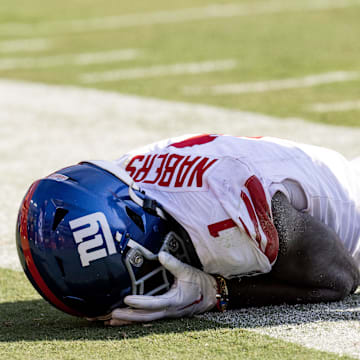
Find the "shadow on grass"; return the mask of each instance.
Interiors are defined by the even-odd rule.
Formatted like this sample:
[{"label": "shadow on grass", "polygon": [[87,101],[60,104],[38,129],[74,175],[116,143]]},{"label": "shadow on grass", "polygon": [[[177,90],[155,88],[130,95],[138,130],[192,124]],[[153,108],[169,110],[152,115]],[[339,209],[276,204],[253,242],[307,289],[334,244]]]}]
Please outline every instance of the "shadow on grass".
[{"label": "shadow on grass", "polygon": [[102,340],[144,337],[153,334],[197,332],[213,329],[228,329],[235,328],[250,329],[258,327],[292,324],[301,324],[319,321],[332,321],[355,320],[360,321],[360,287],[357,293],[340,302],[324,304],[295,305],[291,306],[285,305],[241,309],[224,313],[208,313],[196,318],[160,321],[149,324],[141,324],[114,328],[105,326],[100,322],[93,323],[83,319],[70,316],[56,309],[40,298],[28,281],[23,273],[5,269],[0,269],[0,291],[3,299],[0,303],[0,342],[9,342],[50,340]]},{"label": "shadow on grass", "polygon": [[124,339],[144,337],[152,334],[181,333],[192,331],[199,331],[211,329],[230,328],[227,324],[220,325],[210,321],[194,318],[190,319],[168,320],[160,321],[149,324],[144,324],[132,325],[121,327],[113,327],[105,326],[100,322],[90,322],[84,319],[71,316],[57,310],[48,304],[43,299],[37,300],[9,302],[0,303],[0,342],[9,342],[49,340],[107,340]]},{"label": "shadow on grass", "polygon": [[114,328],[105,326],[100,322],[88,322],[87,320],[70,316],[57,310],[41,299],[0,303],[0,342],[34,341],[43,340],[114,340],[144,337],[153,334],[180,333],[226,328],[253,328],[262,326],[306,323],[318,321],[329,321],[360,320],[360,293],[357,293],[340,302],[328,304],[314,304],[289,306],[285,305],[243,309],[222,314],[213,313],[209,316],[205,315],[198,318],[160,321],[149,324],[140,324]]}]

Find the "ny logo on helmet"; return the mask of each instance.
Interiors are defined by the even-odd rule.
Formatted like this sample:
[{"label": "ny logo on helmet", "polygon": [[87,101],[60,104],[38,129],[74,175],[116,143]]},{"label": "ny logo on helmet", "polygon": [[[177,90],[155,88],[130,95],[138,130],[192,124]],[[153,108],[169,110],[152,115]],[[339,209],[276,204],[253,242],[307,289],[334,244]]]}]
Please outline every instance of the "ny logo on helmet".
[{"label": "ny logo on helmet", "polygon": [[[72,231],[73,229],[73,236],[75,241],[78,245],[77,249],[80,257],[81,263],[83,267],[89,266],[90,262],[116,253],[114,242],[108,223],[105,216],[102,212],[97,212],[70,221],[69,224]],[[101,232],[99,231],[101,227]],[[97,248],[97,250],[93,249]]]}]

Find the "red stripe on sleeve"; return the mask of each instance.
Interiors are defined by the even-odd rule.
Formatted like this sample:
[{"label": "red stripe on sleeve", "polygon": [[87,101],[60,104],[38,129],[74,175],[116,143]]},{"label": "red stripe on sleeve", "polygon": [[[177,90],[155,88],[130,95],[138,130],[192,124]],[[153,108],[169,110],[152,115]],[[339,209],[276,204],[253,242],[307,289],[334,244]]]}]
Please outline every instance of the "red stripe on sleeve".
[{"label": "red stripe on sleeve", "polygon": [[268,258],[271,264],[275,261],[278,253],[279,247],[279,243],[278,234],[276,229],[274,225],[270,210],[263,187],[259,179],[254,175],[246,181],[245,186],[248,190],[258,218],[262,229],[266,236],[267,240],[267,244],[265,250],[265,254]]},{"label": "red stripe on sleeve", "polygon": [[250,200],[246,194],[242,191],[241,193],[241,197],[245,204],[249,215],[254,227],[256,236],[255,240],[256,240],[258,244],[260,249],[261,249],[261,235],[259,229],[257,218],[251,203]]}]

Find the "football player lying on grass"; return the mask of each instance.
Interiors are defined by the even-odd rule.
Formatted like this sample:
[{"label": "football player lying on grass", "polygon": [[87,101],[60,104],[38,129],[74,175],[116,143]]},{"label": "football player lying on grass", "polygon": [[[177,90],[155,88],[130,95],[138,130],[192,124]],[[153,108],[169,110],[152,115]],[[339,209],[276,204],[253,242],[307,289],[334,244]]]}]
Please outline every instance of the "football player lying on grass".
[{"label": "football player lying on grass", "polygon": [[355,291],[359,285],[360,249],[360,178],[354,162],[350,162],[335,151],[273,138],[242,138],[227,136],[201,135],[166,140],[128,154],[115,161],[89,161],[60,170],[34,183],[28,191],[20,208],[17,227],[17,246],[22,265],[29,279],[42,296],[59,309],[71,314],[105,321],[112,326],[137,322],[145,322],[163,318],[190,316],[212,310],[284,303],[309,303],[341,300]]}]

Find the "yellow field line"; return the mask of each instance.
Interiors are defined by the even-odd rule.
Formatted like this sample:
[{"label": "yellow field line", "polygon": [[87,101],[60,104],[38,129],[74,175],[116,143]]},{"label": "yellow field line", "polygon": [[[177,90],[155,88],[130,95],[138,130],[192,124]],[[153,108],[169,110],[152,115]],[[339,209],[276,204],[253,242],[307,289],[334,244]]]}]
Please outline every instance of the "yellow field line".
[{"label": "yellow field line", "polygon": [[12,40],[0,41],[0,53],[5,53],[28,52],[35,52],[47,50],[52,47],[52,43],[49,39],[43,38],[36,38],[38,39],[32,38],[34,39],[20,39]]},{"label": "yellow field line", "polygon": [[141,52],[137,49],[121,49],[119,50],[112,50],[100,52],[88,53],[75,54],[57,55],[38,57],[4,58],[0,59],[0,70],[26,69],[37,68],[43,68],[70,65],[83,66],[93,64],[98,64],[132,60],[138,57]]},{"label": "yellow field line", "polygon": [[304,77],[296,78],[279,79],[273,80],[252,82],[236,83],[224,84],[204,87],[200,86],[192,86],[184,87],[183,92],[187,95],[199,95],[205,93],[211,95],[241,94],[248,93],[258,93],[291,89],[311,87],[326,84],[350,81],[355,81],[360,79],[360,72],[352,71],[337,71],[333,72],[309,75]]},{"label": "yellow field line", "polygon": [[236,67],[237,63],[236,60],[231,59],[221,60],[187,63],[179,63],[167,65],[159,65],[147,67],[130,68],[100,72],[83,73],[79,78],[82,83],[87,83],[110,82],[122,80],[126,80],[144,78],[164,76],[169,75],[174,76],[174,75],[206,73],[230,70]]},{"label": "yellow field line", "polygon": [[316,103],[311,105],[306,109],[313,112],[323,113],[332,112],[342,112],[356,110],[360,110],[360,100],[357,100],[353,101],[348,101],[329,103]]}]

